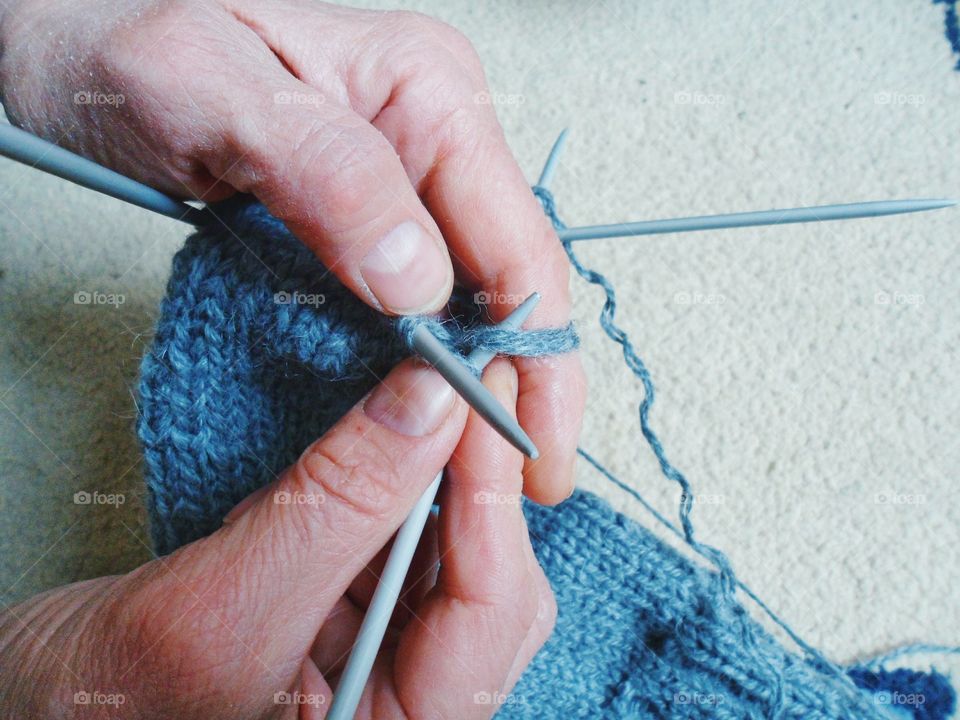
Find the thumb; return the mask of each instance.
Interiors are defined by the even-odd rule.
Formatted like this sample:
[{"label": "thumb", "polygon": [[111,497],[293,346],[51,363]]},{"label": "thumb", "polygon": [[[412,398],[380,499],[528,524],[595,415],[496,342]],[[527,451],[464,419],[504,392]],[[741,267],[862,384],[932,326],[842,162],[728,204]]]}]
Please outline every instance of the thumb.
[{"label": "thumb", "polygon": [[210,657],[209,647],[218,649],[214,681],[247,695],[268,698],[275,692],[288,690],[284,682],[294,682],[327,615],[355,577],[387,543],[425,489],[447,463],[460,438],[466,418],[466,405],[433,369],[408,359],[312,446],[272,484],[232,515],[219,532],[185,547],[164,561],[160,580],[170,587],[150,583],[148,601],[164,607],[152,615],[175,621],[178,628],[203,629],[177,641],[179,656],[191,655],[191,644],[197,657]]},{"label": "thumb", "polygon": [[271,92],[255,88],[241,105],[242,109],[228,119],[224,147],[207,161],[211,172],[239,190],[252,193],[299,237],[346,286],[375,308],[395,315],[438,311],[448,299],[453,283],[453,269],[443,237],[416,193],[394,148],[375,127],[350,109],[326,102],[287,104],[276,100],[290,95],[323,98],[316,89],[283,75],[270,83]]},{"label": "thumb", "polygon": [[245,545],[250,537],[271,536],[265,542],[283,549],[283,572],[301,580],[318,579],[306,598],[312,607],[320,603],[330,607],[391,538],[427,486],[444,467],[460,439],[466,417],[466,406],[444,379],[432,368],[412,359],[400,364],[389,376],[321,438],[306,449],[297,462],[281,474],[277,480],[240,503],[226,518],[225,543]]}]

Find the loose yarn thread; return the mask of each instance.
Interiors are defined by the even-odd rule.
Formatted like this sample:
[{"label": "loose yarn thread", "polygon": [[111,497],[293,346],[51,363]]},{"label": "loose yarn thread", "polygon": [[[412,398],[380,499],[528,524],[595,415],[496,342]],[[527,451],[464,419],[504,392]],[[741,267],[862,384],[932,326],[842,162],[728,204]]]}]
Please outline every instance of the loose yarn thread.
[{"label": "loose yarn thread", "polygon": [[[410,352],[409,335],[420,322],[459,352],[478,344],[514,354],[545,354],[577,346],[572,327],[521,333],[490,333],[479,326],[484,310],[467,294],[453,298],[450,317],[388,320],[354,298],[279,221],[245,199],[221,206],[236,234],[210,230],[194,235],[176,258],[153,349],[143,360],[139,430],[147,466],[152,531],[158,551],[165,552],[215,530],[232,505],[266,481],[342,415],[392,365]],[[537,556],[555,589],[560,607],[557,631],[522,677],[516,691],[532,705],[506,704],[497,715],[505,719],[561,716],[662,717],[667,707],[673,717],[889,718],[887,711],[855,687],[849,676],[803,641],[736,578],[725,554],[695,539],[689,481],[670,462],[648,419],[655,392],[650,375],[626,334],[615,323],[616,297],[606,278],[582,265],[567,247],[577,273],[607,293],[600,324],[623,349],[628,366],[645,386],[640,425],[666,476],[683,488],[679,526],[673,525],[581,448],[580,455],[611,481],[635,497],[719,571],[714,575],[696,566],[583,490],[555,509],[524,504]],[[735,598],[737,586],[758,602],[807,654],[805,659],[789,654],[752,620]],[[726,697],[725,705],[678,704],[678,697],[699,692]],[[560,222],[551,196],[542,188],[534,190],[555,224]],[[862,677],[886,685],[911,679],[887,674]]]},{"label": "loose yarn thread", "polygon": [[[625,364],[641,382],[644,394],[638,409],[641,432],[656,458],[664,476],[679,485],[681,492],[679,508],[680,529],[658,511],[636,490],[620,479],[581,447],[577,453],[610,482],[639,502],[659,522],[679,537],[698,554],[717,568],[722,590],[721,600],[736,608],[736,588],[743,590],[777,626],[781,628],[804,653],[812,666],[837,679],[854,694],[860,695],[856,688],[882,685],[887,679],[882,668],[883,663],[907,655],[922,652],[945,654],[960,654],[960,647],[924,645],[911,645],[875,659],[864,668],[855,667],[846,672],[803,639],[788,623],[777,615],[751,588],[738,579],[729,560],[723,552],[696,539],[691,517],[694,496],[690,483],[682,472],[667,458],[665,449],[650,424],[650,412],[656,397],[655,387],[650,372],[636,351],[628,335],[615,321],[617,305],[615,287],[604,275],[583,265],[573,250],[572,242],[561,240],[570,262],[580,277],[603,290],[605,301],[598,320],[606,335],[621,347]],[[752,654],[772,674],[775,691],[769,707],[770,717],[778,718],[783,715],[785,699],[783,668],[774,666],[763,653],[757,651]],[[535,185],[532,190],[556,230],[563,230],[566,226],[559,216],[553,194],[544,185]],[[938,688],[937,712],[947,708],[951,714],[956,698],[949,683],[942,689],[944,678],[934,671],[931,675],[931,683]],[[756,648],[752,627],[746,619],[738,617],[744,643],[750,648]],[[899,674],[891,682],[900,683],[915,676]],[[876,714],[877,708],[864,704],[864,710]],[[550,174],[546,170],[541,176],[541,181]],[[914,675],[927,677],[922,672]]]}]

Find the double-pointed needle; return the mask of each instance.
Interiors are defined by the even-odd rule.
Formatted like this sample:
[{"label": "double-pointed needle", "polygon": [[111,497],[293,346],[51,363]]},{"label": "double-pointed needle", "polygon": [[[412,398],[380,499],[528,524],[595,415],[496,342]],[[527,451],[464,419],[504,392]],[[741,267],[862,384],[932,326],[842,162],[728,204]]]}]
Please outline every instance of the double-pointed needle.
[{"label": "double-pointed needle", "polygon": [[[447,349],[424,325],[419,325],[413,333],[413,345],[418,354],[428,361],[468,403],[479,414],[501,435],[520,451],[532,459],[538,459],[538,452],[534,444],[510,413],[500,404],[492,394],[463,362]],[[476,350],[473,352],[483,352],[483,366],[487,363],[493,354],[488,355],[483,351]],[[532,296],[513,312],[517,313],[534,297],[538,300],[539,296]],[[479,368],[480,363],[474,362],[472,353],[467,360]],[[501,325],[506,326],[506,321]]]},{"label": "double-pointed needle", "polygon": [[[86,187],[163,215],[195,225],[202,225],[210,220],[211,215],[203,210],[174,199],[159,191],[13,126],[5,124],[0,126],[0,154],[9,158]],[[418,352],[440,372],[461,396],[502,435],[522,452],[533,458],[537,457],[536,447],[519,425],[470,371],[431,334],[421,325],[414,334],[414,344]]]},{"label": "double-pointed needle", "polygon": [[[334,695],[327,720],[347,720],[353,718],[394,609],[442,479],[441,471],[423,494],[398,532]],[[534,309],[541,297],[535,292],[513,311],[499,326],[506,329],[518,329]],[[475,349],[468,357],[469,362],[480,370],[495,356],[491,350]]]},{"label": "double-pointed needle", "polygon": [[873,217],[939,209],[956,205],[957,201],[949,199],[913,199],[909,200],[876,201],[747,212],[602,225],[567,228],[558,231],[558,236],[563,240],[573,241],[605,238],[699,231],[706,230],[838,220]]},{"label": "double-pointed needle", "polygon": [[183,221],[193,225],[201,225],[209,221],[209,214],[186,203],[174,199],[159,191],[32,134],[8,124],[0,124],[0,155],[46,172],[82,186],[171,218]]},{"label": "double-pointed needle", "polygon": [[[172,198],[152,188],[8,124],[0,124],[0,155],[37,168],[75,183],[160,214],[197,226],[211,222],[211,213]],[[667,219],[627,223],[566,228],[559,232],[561,239],[580,240],[730,228],[872,217],[937,209],[955,205],[957,201],[946,199],[879,201]],[[554,174],[559,153],[566,139],[566,129],[557,140],[538,183],[545,187]]]},{"label": "double-pointed needle", "polygon": [[[8,124],[0,125],[0,154],[86,187],[175,219],[199,226],[211,221],[212,213],[171,198],[163,193]],[[953,200],[926,199],[870,202],[646,221],[640,222],[567,228],[557,232],[561,239],[569,241],[717,229],[858,218],[930,210],[955,205]],[[538,454],[534,445],[512,417],[497,403],[483,385],[422,325],[413,336],[416,348],[483,417],[517,448],[532,458]],[[555,144],[540,179],[542,186],[547,186],[556,169],[558,156],[566,138],[565,130]]]}]

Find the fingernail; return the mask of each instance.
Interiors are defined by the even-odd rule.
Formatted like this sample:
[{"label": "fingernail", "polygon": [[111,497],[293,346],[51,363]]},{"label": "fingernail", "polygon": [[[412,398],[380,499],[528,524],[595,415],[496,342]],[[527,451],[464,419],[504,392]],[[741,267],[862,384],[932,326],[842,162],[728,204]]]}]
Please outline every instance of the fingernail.
[{"label": "fingernail", "polygon": [[445,300],[452,282],[452,267],[445,249],[416,221],[406,221],[395,227],[380,239],[363,260],[360,267],[362,277],[373,294],[385,309],[398,314],[412,314],[438,309],[440,304]]},{"label": "fingernail", "polygon": [[510,402],[511,407],[515,407],[518,398],[519,380],[517,370],[511,361],[498,361],[496,366],[492,366],[484,377],[484,381],[493,394],[505,405]]},{"label": "fingernail", "polygon": [[454,390],[437,372],[428,366],[408,364],[395,371],[373,391],[364,406],[364,413],[373,420],[399,433],[409,436],[424,436],[436,430],[452,409],[455,397]]}]

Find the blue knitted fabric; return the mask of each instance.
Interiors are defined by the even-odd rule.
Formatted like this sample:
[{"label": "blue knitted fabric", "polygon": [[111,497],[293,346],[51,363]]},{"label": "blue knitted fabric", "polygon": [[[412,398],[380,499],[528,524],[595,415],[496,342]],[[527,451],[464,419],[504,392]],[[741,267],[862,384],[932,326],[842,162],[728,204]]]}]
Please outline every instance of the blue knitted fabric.
[{"label": "blue knitted fabric", "polygon": [[958,58],[956,62],[955,69],[960,71],[960,21],[958,23],[957,0],[933,0],[934,4],[943,4],[945,9],[944,26],[945,34],[951,48],[952,53]]},{"label": "blue knitted fabric", "polygon": [[193,236],[175,258],[152,349],[142,360],[138,432],[145,456],[153,541],[160,554],[217,530],[222,517],[243,497],[272,479],[353,405],[404,356],[411,354],[410,337],[417,324],[428,324],[435,335],[462,356],[472,348],[493,345],[504,354],[519,356],[570,351],[579,343],[572,327],[519,332],[489,326],[471,296],[457,293],[451,302],[452,315],[444,321],[426,318],[387,319],[354,297],[315,257],[260,205],[239,197],[218,206],[216,213],[231,229],[219,225]]},{"label": "blue knitted fabric", "polygon": [[[145,455],[151,529],[156,549],[163,554],[216,530],[225,514],[243,497],[272,479],[342,415],[409,350],[409,332],[422,321],[460,353],[482,344],[507,354],[531,355],[565,352],[578,344],[572,327],[530,333],[495,331],[482,326],[482,312],[465,297],[457,297],[448,320],[418,319],[386,320],[354,298],[283,226],[258,205],[241,198],[216,207],[223,222],[193,235],[175,258],[152,349],[143,360],[138,431]],[[733,598],[735,583],[732,572],[705,570],[590,493],[579,491],[556,509],[524,504],[535,551],[556,594],[559,610],[556,630],[521,678],[497,718],[842,718],[911,717],[900,708],[882,704],[829,664],[790,653],[759,626]],[[701,552],[720,566],[724,556],[705,553]]]}]

